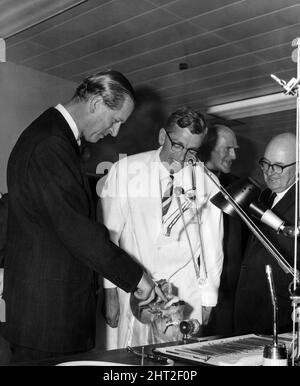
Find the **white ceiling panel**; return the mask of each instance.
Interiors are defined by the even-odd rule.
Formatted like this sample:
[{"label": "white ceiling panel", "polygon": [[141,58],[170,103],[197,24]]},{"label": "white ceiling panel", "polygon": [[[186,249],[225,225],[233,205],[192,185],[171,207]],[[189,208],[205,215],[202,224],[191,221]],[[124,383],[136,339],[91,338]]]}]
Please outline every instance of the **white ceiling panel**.
[{"label": "white ceiling panel", "polygon": [[76,60],[65,65],[57,67],[53,67],[47,72],[49,73],[56,76],[63,78],[67,76],[70,76],[70,72],[72,76],[72,74],[81,73],[86,71],[90,68],[90,64],[84,62],[80,60]]},{"label": "white ceiling panel", "polygon": [[[42,71],[46,71],[49,67],[53,68],[54,67],[55,69],[58,61],[64,63],[70,63],[69,71],[73,71],[75,70],[71,67],[74,65],[74,57],[73,53],[65,52],[60,52],[59,54],[52,52],[47,51],[47,52],[41,55],[39,55],[28,60],[22,62],[22,64],[29,67],[33,67],[38,70]],[[52,73],[49,71],[47,71],[47,73]]]},{"label": "white ceiling panel", "polygon": [[[60,13],[53,17],[42,22],[38,23],[32,27],[27,29],[25,28],[23,32],[19,34],[15,34],[9,37],[10,44],[12,45],[21,42],[25,39],[29,39],[45,31],[68,21],[75,18],[79,15],[85,14],[87,12],[91,9],[94,9],[99,7],[106,3],[112,2],[109,0],[86,0],[85,2],[81,3],[77,6],[70,9],[66,12]],[[40,5],[39,0],[35,0],[37,10]],[[12,7],[14,10],[14,12],[20,19],[21,15]],[[25,2],[28,0],[24,0]]]},{"label": "white ceiling panel", "polygon": [[74,40],[78,40],[83,38],[87,39],[98,31],[104,30],[112,26],[141,15],[154,8],[155,7],[142,0],[132,0],[128,2],[126,7],[124,7],[124,0],[116,0],[116,1],[105,4],[95,8],[68,21],[52,27],[44,32],[33,37],[32,40],[52,48],[63,46],[73,42]]},{"label": "white ceiling panel", "polygon": [[234,58],[211,63],[206,65],[200,66],[192,70],[185,71],[178,74],[173,74],[167,77],[166,76],[155,80],[151,80],[151,84],[158,89],[164,89],[164,95],[168,96],[168,88],[172,89],[175,87],[180,86],[185,89],[188,84],[189,91],[193,91],[195,87],[198,89],[199,85],[203,86],[203,80],[207,78],[214,77],[216,73],[220,74],[221,73],[220,77],[226,80],[225,74],[228,73],[232,74],[232,68],[238,64],[239,68],[248,68],[252,69],[255,64],[262,63],[259,59],[251,55],[245,55],[241,56],[238,56]]},{"label": "white ceiling panel", "polygon": [[20,63],[25,59],[29,57],[42,55],[44,53],[48,52],[48,48],[34,42],[27,40],[25,40],[22,44],[10,46],[8,46],[7,51],[7,56],[10,60],[11,61],[16,63]]},{"label": "white ceiling panel", "polygon": [[292,7],[271,13],[252,19],[233,24],[233,25],[214,31],[226,39],[232,41],[242,39],[259,34],[264,33],[281,28],[285,27],[290,24],[295,24],[299,22],[300,10],[300,5],[292,6]]},{"label": "white ceiling panel", "polygon": [[157,5],[158,6],[164,6],[168,4],[177,2],[179,0],[147,0],[153,4]]},{"label": "white ceiling panel", "polygon": [[[125,73],[137,89],[147,88],[157,95],[162,106],[166,111],[187,104],[205,111],[210,106],[282,92],[281,87],[269,77],[271,72],[287,81],[296,74],[296,64],[292,60],[292,40],[300,35],[300,0],[91,0],[87,0],[77,6],[61,11],[63,7],[75,3],[67,0],[52,1],[47,0],[3,0],[0,4],[0,21],[4,14],[8,17],[5,22],[0,23],[0,37],[5,37],[7,48],[7,61],[18,63],[69,80],[79,82],[87,75],[106,68],[113,68]],[[282,121],[274,115],[273,128],[277,130],[285,123],[292,126],[293,116],[288,110]],[[240,130],[247,128],[247,136],[255,132],[255,118],[241,123]],[[262,133],[270,133],[264,126],[272,127],[272,118],[265,117],[258,126]],[[48,18],[50,8],[58,14]],[[6,26],[12,29],[9,37],[5,31]],[[256,142],[265,140],[265,134],[259,139],[255,138]],[[240,122],[234,122],[235,128]]]},{"label": "white ceiling panel", "polygon": [[237,2],[233,0],[212,0],[208,1],[190,0],[180,0],[172,3],[164,8],[170,12],[171,12],[180,16],[185,19],[194,17],[196,15],[200,15],[225,6],[232,3]]},{"label": "white ceiling panel", "polygon": [[218,9],[213,10],[207,14],[192,17],[193,22],[198,23],[209,30],[216,30],[234,24],[238,24],[244,21],[254,19],[269,13],[284,9],[299,4],[298,0],[272,0],[272,7],[270,10],[270,4],[260,0],[252,0],[251,2],[247,1],[238,1]]},{"label": "white ceiling panel", "polygon": [[270,32],[255,35],[255,36],[237,41],[236,40],[234,44],[244,48],[245,50],[250,51],[262,50],[271,47],[275,47],[285,43],[291,44],[292,40],[299,35],[300,31],[300,24],[296,24],[294,25],[290,25],[283,28],[276,29]]},{"label": "white ceiling panel", "polygon": [[7,38],[12,35],[17,33],[53,16],[65,11],[85,1],[86,0],[62,0],[58,1],[38,0],[24,0],[20,1],[16,0],[2,0],[0,3],[0,36]]}]

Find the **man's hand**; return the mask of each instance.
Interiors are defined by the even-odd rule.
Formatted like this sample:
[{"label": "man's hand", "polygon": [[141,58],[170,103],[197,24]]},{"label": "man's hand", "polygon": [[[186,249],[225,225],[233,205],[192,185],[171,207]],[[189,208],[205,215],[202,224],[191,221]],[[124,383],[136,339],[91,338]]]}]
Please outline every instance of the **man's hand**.
[{"label": "man's hand", "polygon": [[213,307],[207,306],[202,306],[202,323],[205,327],[207,325],[210,319],[211,313]]},{"label": "man's hand", "polygon": [[148,304],[155,299],[156,295],[160,297],[163,301],[167,301],[167,299],[157,284],[144,272],[142,277],[134,293],[135,297],[140,300],[139,306],[143,306]]},{"label": "man's hand", "polygon": [[104,288],[104,296],[103,313],[106,323],[113,328],[115,328],[118,326],[120,311],[119,299],[118,294],[116,286],[115,288]]}]

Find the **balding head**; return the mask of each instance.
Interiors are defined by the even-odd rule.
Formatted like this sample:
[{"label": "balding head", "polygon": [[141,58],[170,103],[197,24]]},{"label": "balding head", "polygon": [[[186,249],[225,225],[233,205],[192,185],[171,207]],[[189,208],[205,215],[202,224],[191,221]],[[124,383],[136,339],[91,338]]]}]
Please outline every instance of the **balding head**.
[{"label": "balding head", "polygon": [[236,154],[235,152],[238,147],[237,141],[236,137],[234,133],[229,127],[222,125],[215,125],[213,130],[216,130],[217,136],[216,142],[214,147],[210,154],[209,160],[207,161],[206,165],[210,170],[219,171],[225,173],[230,173],[232,164],[232,161],[236,159]]},{"label": "balding head", "polygon": [[215,127],[217,131],[219,136],[224,136],[228,135],[229,136],[233,136],[235,139],[235,135],[233,131],[233,130],[228,127],[224,125],[218,124],[216,124]]},{"label": "balding head", "polygon": [[292,133],[286,133],[275,136],[270,141],[265,150],[263,161],[264,161],[272,165],[276,164],[282,166],[291,165],[284,168],[281,173],[275,170],[271,167],[263,169],[264,178],[267,185],[273,192],[278,193],[282,192],[290,187],[294,183],[295,179],[295,172],[296,150],[296,136]]}]

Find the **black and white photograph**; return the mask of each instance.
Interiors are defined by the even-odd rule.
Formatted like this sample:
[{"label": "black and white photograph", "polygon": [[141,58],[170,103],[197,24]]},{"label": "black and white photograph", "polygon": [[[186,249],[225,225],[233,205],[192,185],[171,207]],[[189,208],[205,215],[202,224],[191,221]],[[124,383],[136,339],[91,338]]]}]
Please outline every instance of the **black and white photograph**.
[{"label": "black and white photograph", "polygon": [[0,367],[99,367],[97,382],[200,382],[200,372],[218,367],[300,367],[300,199],[299,184],[300,146],[300,2],[296,0],[1,0],[0,6]]}]

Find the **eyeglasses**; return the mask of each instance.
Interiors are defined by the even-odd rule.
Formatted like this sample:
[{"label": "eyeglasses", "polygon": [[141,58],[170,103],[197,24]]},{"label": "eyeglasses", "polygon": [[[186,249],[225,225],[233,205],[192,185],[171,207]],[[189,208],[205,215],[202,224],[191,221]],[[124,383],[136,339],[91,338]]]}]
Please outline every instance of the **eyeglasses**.
[{"label": "eyeglasses", "polygon": [[167,136],[171,143],[171,150],[175,153],[180,153],[184,151],[185,150],[191,155],[196,157],[198,152],[197,150],[185,148],[184,146],[178,143],[172,141],[171,137],[170,136],[166,130],[165,131]]},{"label": "eyeglasses", "polygon": [[279,174],[281,174],[285,168],[289,167],[296,164],[296,162],[282,166],[275,163],[276,164],[271,164],[265,160],[264,159],[260,159],[259,162],[259,164],[263,172],[268,172],[271,167],[272,172]]}]

